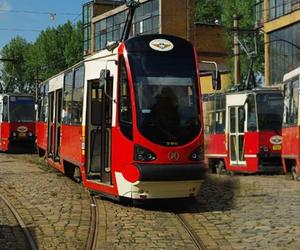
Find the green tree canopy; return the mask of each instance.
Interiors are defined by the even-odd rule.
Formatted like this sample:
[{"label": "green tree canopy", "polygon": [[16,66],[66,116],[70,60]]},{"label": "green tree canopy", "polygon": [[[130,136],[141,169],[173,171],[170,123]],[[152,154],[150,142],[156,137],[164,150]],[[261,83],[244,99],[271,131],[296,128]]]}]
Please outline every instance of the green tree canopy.
[{"label": "green tree canopy", "polygon": [[[216,20],[220,20],[220,24],[225,26],[227,32],[226,34],[228,50],[230,56],[229,60],[229,64],[231,68],[232,73],[233,71],[233,15],[235,14],[241,17],[239,24],[239,28],[246,30],[254,29],[255,25],[255,20],[254,7],[255,1],[251,0],[197,0],[196,15],[196,21],[209,24],[214,24]],[[263,72],[264,51],[263,40],[263,35],[258,37],[258,56],[255,62],[254,66],[254,70],[256,73]],[[239,34],[239,40],[246,46],[249,51],[254,51],[254,33],[244,32],[240,31]],[[249,67],[250,61],[245,52],[241,48],[241,70],[242,76],[246,76]]]},{"label": "green tree canopy", "polygon": [[3,62],[2,77],[5,87],[5,91],[34,92],[35,88],[35,80],[37,76],[40,80],[44,80],[54,75],[80,61],[83,59],[82,32],[82,23],[80,22],[74,27],[71,22],[68,22],[63,25],[61,25],[56,28],[48,28],[40,33],[40,34],[35,42],[31,44],[27,42],[24,38],[18,37],[11,40],[11,42],[4,47],[1,54],[3,58],[10,58],[15,60],[15,63],[7,62]]},{"label": "green tree canopy", "polygon": [[26,91],[31,91],[31,87],[30,80],[28,76],[25,72],[26,72],[25,53],[28,49],[30,45],[26,40],[18,36],[9,41],[11,42],[4,46],[1,52],[1,58],[11,59],[15,61],[9,62],[4,62],[2,72],[2,78],[4,85],[4,91],[8,92],[12,92],[16,90],[21,92]]}]

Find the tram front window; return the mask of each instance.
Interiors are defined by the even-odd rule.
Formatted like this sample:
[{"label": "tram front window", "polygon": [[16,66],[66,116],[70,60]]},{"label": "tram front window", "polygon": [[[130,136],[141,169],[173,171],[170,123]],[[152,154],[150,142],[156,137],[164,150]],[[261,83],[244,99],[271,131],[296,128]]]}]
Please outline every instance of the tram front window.
[{"label": "tram front window", "polygon": [[132,55],[129,58],[134,77],[134,84],[136,100],[137,118],[138,129],[146,138],[155,143],[166,146],[173,146],[182,145],[194,139],[198,134],[200,130],[199,102],[195,68],[194,58],[183,57],[179,58],[162,55],[148,55],[143,57]]},{"label": "tram front window", "polygon": [[10,122],[31,122],[35,120],[34,101],[31,97],[10,97],[9,110],[9,117]]},{"label": "tram front window", "polygon": [[258,122],[259,130],[280,130],[282,125],[283,113],[283,99],[282,95],[278,93],[273,94],[267,93],[263,94],[257,94],[256,96],[257,106],[258,118]]}]

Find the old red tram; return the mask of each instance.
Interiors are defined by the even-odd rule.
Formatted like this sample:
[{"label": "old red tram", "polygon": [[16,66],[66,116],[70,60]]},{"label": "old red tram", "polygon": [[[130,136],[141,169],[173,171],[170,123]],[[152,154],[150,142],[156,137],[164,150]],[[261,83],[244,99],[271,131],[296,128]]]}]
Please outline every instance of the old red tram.
[{"label": "old red tram", "polygon": [[26,95],[12,94],[0,94],[0,151],[29,150],[33,150],[34,146],[35,138],[35,101],[33,96]]},{"label": "old red tram", "polygon": [[283,106],[283,98],[280,90],[268,89],[255,89],[221,94],[214,94],[209,96],[205,96],[203,105],[205,112],[205,156],[212,171],[217,173],[228,172],[258,173],[259,172],[282,172],[281,155],[282,140],[281,133]]},{"label": "old red tram", "polygon": [[285,172],[291,172],[294,180],[300,180],[300,156],[299,123],[299,91],[300,71],[300,67],[284,75],[284,108],[283,123],[282,134],[283,138],[282,153],[282,160]]},{"label": "old red tram", "polygon": [[203,146],[202,111],[199,84],[197,57],[194,47],[184,39],[166,35],[146,35],[128,39],[110,50],[105,50],[87,58],[82,62],[44,82],[41,86],[41,92],[44,93],[40,100],[39,114],[40,120],[37,124],[38,145],[40,152],[44,151],[49,164],[65,173],[81,179],[87,188],[111,197],[124,197],[136,199],[188,197],[197,195],[205,171]]}]

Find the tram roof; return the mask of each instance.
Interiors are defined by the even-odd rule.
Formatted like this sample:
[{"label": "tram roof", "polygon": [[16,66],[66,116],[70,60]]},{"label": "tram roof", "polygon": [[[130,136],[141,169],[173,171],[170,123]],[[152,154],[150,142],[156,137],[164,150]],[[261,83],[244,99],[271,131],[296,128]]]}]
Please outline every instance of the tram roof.
[{"label": "tram roof", "polygon": [[64,74],[64,73],[69,71],[85,63],[101,59],[102,58],[104,58],[115,55],[120,45],[112,51],[110,51],[106,49],[100,51],[92,55],[90,55],[86,57],[81,61],[60,72],[56,74],[42,82],[39,84],[45,84],[45,83],[50,81],[50,80],[55,78],[59,76],[60,75]]}]

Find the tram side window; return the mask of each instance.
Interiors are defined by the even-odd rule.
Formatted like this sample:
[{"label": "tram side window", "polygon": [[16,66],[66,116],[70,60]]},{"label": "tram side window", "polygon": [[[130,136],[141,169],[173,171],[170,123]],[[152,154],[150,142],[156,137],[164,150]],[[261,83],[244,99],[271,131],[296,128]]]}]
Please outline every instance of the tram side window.
[{"label": "tram side window", "polygon": [[133,139],[132,124],[132,111],[130,93],[129,84],[127,75],[126,70],[124,59],[122,56],[120,59],[120,67],[119,88],[119,99],[120,97],[119,104],[119,117],[120,127],[122,132],[127,138],[131,140]]},{"label": "tram side window", "polygon": [[3,105],[1,101],[0,103],[0,124],[2,121],[3,107]]},{"label": "tram side window", "polygon": [[220,95],[216,100],[216,120],[215,129],[215,133],[224,133],[225,129],[225,122],[226,118],[225,107],[225,95]]},{"label": "tram side window", "polygon": [[295,79],[285,85],[285,89],[284,90],[285,94],[284,103],[284,123],[288,125],[293,125],[297,124],[298,116],[298,112],[299,92],[299,79]]},{"label": "tram side window", "polygon": [[46,87],[48,86],[43,84],[40,88],[40,96],[38,102],[38,120],[42,122],[46,122],[47,120],[47,93],[48,91]]},{"label": "tram side window", "polygon": [[219,96],[210,96],[203,102],[204,114],[205,133],[208,134],[220,133],[224,133],[225,129],[225,122],[226,118],[225,113],[225,95],[221,95]]},{"label": "tram side window", "polygon": [[8,104],[8,98],[5,96],[3,100],[3,112],[2,121],[4,122],[8,122],[9,119],[8,118],[9,109]]},{"label": "tram side window", "polygon": [[257,129],[256,109],[255,106],[255,99],[254,95],[249,95],[247,99],[247,106],[248,110],[247,119],[247,131],[256,131]]},{"label": "tram side window", "polygon": [[81,67],[75,70],[74,75],[73,95],[72,102],[72,107],[71,124],[75,125],[79,124],[78,125],[82,123],[83,100],[83,93],[84,87],[83,89],[84,83],[84,68],[82,65]]},{"label": "tram side window", "polygon": [[71,118],[72,100],[73,82],[73,73],[72,71],[65,74],[64,83],[64,89],[63,102],[62,121],[65,124],[70,124],[71,122]]}]

